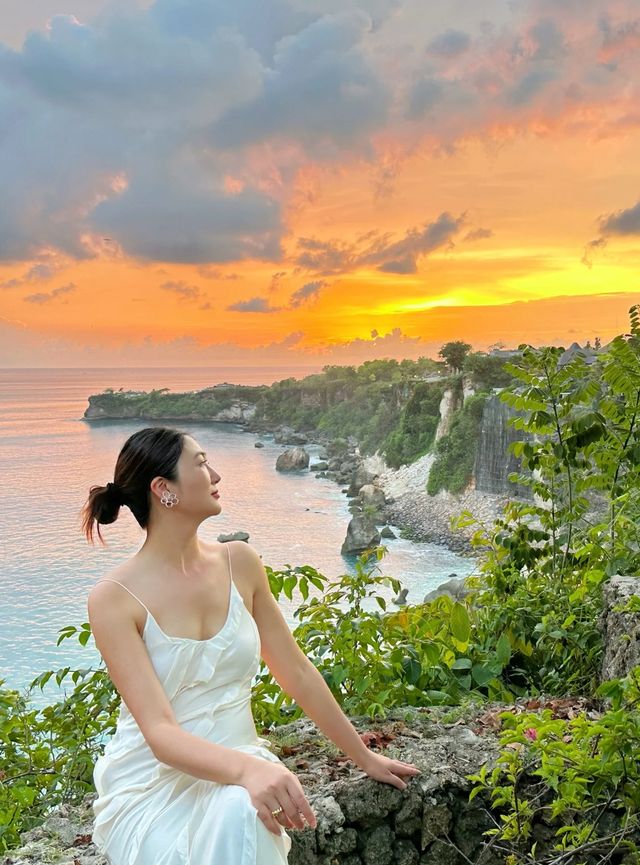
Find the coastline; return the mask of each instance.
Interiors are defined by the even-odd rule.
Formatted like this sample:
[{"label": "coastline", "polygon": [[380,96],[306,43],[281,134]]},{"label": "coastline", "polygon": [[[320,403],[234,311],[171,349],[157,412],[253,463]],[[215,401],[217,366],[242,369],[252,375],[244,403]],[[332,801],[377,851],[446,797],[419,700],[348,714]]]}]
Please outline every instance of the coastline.
[{"label": "coastline", "polygon": [[[331,469],[309,473],[331,479],[344,489],[350,485],[360,473],[369,476],[374,486],[383,491],[385,499],[382,518],[376,525],[392,524],[413,541],[434,543],[465,556],[476,557],[480,554],[473,548],[470,541],[479,526],[474,526],[453,530],[450,521],[468,509],[478,521],[490,526],[501,513],[508,496],[481,492],[472,487],[457,496],[444,490],[433,496],[426,491],[428,472],[435,458],[434,454],[430,453],[409,464],[396,469],[387,466],[382,456],[377,452],[373,455],[362,456],[354,440],[350,439],[349,452],[339,460],[342,469]],[[275,442],[285,445],[302,447],[306,444],[329,448],[333,439],[324,433],[298,432],[289,427],[281,427],[276,430],[245,429],[246,432],[273,436]]]},{"label": "coastline", "polygon": [[428,454],[409,464],[396,469],[387,467],[382,458],[378,454],[363,458],[365,468],[378,476],[376,482],[384,492],[387,502],[387,515],[390,522],[408,531],[413,540],[435,543],[461,554],[476,556],[476,552],[469,541],[478,527],[474,526],[453,530],[449,521],[466,510],[483,523],[492,525],[496,517],[501,514],[503,505],[507,500],[507,496],[480,492],[472,488],[458,495],[443,491],[433,496],[426,491],[428,472],[435,458],[433,454]]}]

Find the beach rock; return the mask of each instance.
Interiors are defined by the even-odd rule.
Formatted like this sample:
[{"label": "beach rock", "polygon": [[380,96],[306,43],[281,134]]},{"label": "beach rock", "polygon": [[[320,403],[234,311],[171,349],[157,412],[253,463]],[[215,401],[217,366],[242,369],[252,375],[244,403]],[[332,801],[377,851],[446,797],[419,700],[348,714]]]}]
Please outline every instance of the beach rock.
[{"label": "beach rock", "polygon": [[372,484],[365,484],[359,491],[358,496],[363,506],[374,506],[379,512],[383,509],[386,503],[384,491],[379,487],[375,486]]},{"label": "beach rock", "polygon": [[240,540],[248,542],[250,535],[246,531],[240,530],[227,534],[219,534],[217,537],[218,542],[222,543],[235,540]]},{"label": "beach rock", "polygon": [[303,445],[309,443],[309,437],[307,434],[288,426],[284,425],[276,429],[273,434],[274,442],[280,444]]},{"label": "beach rock", "polygon": [[426,594],[423,599],[423,603],[427,603],[441,596],[446,595],[450,597],[454,600],[462,600],[469,594],[470,590],[465,587],[465,582],[464,578],[456,578],[454,574],[449,579],[440,585],[435,589]]},{"label": "beach rock", "polygon": [[264,448],[264,443],[260,441],[258,441],[254,443],[254,447],[257,448]]},{"label": "beach rock", "polygon": [[380,532],[382,538],[397,539],[397,536],[389,526],[384,526]]},{"label": "beach rock", "polygon": [[295,447],[285,451],[278,456],[275,467],[277,471],[285,472],[288,471],[296,471],[307,468],[309,464],[309,453],[302,447]]},{"label": "beach rock", "polygon": [[392,602],[393,603],[400,606],[406,605],[407,601],[406,600],[408,592],[408,588],[402,588],[396,597]]},{"label": "beach rock", "polygon": [[380,536],[374,523],[371,518],[361,514],[357,514],[353,516],[348,525],[346,537],[342,545],[341,550],[341,554],[359,554],[373,546],[377,546],[380,541]]},{"label": "beach rock", "polygon": [[376,472],[369,470],[361,461],[356,465],[348,491],[348,495],[352,497],[357,496],[363,486],[373,484],[377,476]]}]

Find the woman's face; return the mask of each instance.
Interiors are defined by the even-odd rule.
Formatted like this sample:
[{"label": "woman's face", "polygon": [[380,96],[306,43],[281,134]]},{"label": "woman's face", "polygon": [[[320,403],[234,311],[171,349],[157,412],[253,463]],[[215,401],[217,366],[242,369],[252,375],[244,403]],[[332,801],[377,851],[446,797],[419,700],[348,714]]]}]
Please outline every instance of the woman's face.
[{"label": "woman's face", "polygon": [[179,490],[178,495],[180,502],[178,506],[182,510],[190,510],[200,513],[204,510],[209,513],[217,513],[222,509],[218,498],[212,494],[218,491],[218,483],[221,479],[219,474],[213,469],[208,460],[206,452],[195,439],[185,435],[183,450],[178,463]]}]

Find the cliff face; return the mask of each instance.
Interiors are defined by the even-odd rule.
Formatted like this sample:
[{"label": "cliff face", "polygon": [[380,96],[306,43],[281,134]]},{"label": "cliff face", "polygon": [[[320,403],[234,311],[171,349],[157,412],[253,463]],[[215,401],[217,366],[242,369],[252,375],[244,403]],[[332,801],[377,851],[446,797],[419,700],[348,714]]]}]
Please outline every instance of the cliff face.
[{"label": "cliff face", "polygon": [[476,452],[474,469],[475,485],[477,491],[498,494],[510,494],[527,498],[528,488],[509,482],[508,475],[512,472],[521,471],[520,460],[513,455],[509,449],[510,443],[531,437],[524,431],[516,429],[508,423],[510,419],[516,417],[518,413],[500,399],[498,395],[494,394],[486,400],[483,412]]},{"label": "cliff face", "polygon": [[439,408],[440,419],[435,434],[435,441],[437,441],[449,432],[451,422],[456,411],[462,406],[464,398],[464,391],[459,388],[449,387],[444,391]]}]

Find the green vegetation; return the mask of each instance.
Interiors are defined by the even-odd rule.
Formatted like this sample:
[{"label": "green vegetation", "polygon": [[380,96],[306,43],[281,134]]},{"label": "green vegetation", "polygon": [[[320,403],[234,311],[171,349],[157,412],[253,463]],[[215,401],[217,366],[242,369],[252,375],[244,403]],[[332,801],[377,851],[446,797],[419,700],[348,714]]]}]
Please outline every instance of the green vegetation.
[{"label": "green vegetation", "polygon": [[[303,432],[321,431],[333,435],[338,429],[342,438],[355,437],[361,454],[368,455],[379,452],[390,467],[396,468],[414,461],[431,450],[440,418],[439,407],[446,387],[461,387],[460,375],[447,375],[441,363],[425,358],[413,360],[378,359],[364,362],[361,366],[325,366],[322,372],[300,379],[288,378],[266,386],[223,385],[198,392],[175,394],[165,388],[145,393],[109,390],[92,397],[92,403],[102,408],[107,416],[122,416],[158,419],[186,418],[201,419],[213,416],[239,402],[256,405],[255,421],[269,427],[281,424]],[[450,343],[451,354],[447,353],[451,364],[460,362],[476,386],[484,391],[512,379],[504,371],[505,361],[479,352],[468,354],[458,348],[467,344]],[[470,437],[465,445],[474,452],[475,442]]]},{"label": "green vegetation", "polygon": [[[512,423],[531,436],[514,446],[524,470],[511,478],[536,493],[532,501],[510,501],[494,525],[483,525],[465,511],[456,523],[476,526],[473,542],[481,557],[477,574],[468,581],[472,591],[462,604],[447,597],[389,612],[380,588],[400,591],[400,581],[380,571],[385,546],[360,556],[355,573],[329,580],[310,565],[266,570],[274,597],[301,595],[293,633],[345,712],[382,718],[395,707],[484,705],[490,700],[512,705],[517,699],[575,695],[575,707],[562,718],[552,712],[501,712],[501,754],[496,768],[475,774],[471,795],[489,797],[500,816],[490,840],[515,863],[558,865],[607,862],[639,863],[640,855],[631,833],[638,831],[640,812],[640,667],[626,677],[599,684],[603,647],[597,623],[602,610],[602,586],[612,575],[640,573],[640,307],[632,308],[630,335],[617,337],[591,364],[579,357],[560,367],[561,349],[523,347],[520,362],[507,365],[514,380],[500,397],[520,413]],[[43,687],[50,677],[73,680],[73,689],[63,700],[40,711],[30,708],[28,697],[0,688],[0,851],[16,846],[20,832],[42,821],[48,809],[61,801],[76,802],[92,787],[91,771],[103,736],[114,732],[119,701],[103,664],[94,669],[48,671],[35,678],[30,687]],[[253,712],[258,728],[277,727],[304,714],[262,665],[253,694]],[[349,391],[384,384],[388,366],[368,365],[369,386],[363,384],[364,370],[326,373],[338,390],[351,378]],[[64,628],[59,639],[76,638],[84,646],[91,637],[89,623]],[[552,854],[538,852],[540,821],[556,846]],[[430,412],[426,391],[415,398],[414,417]],[[470,434],[461,419],[448,438]],[[483,395],[468,403],[469,424]]]}]

